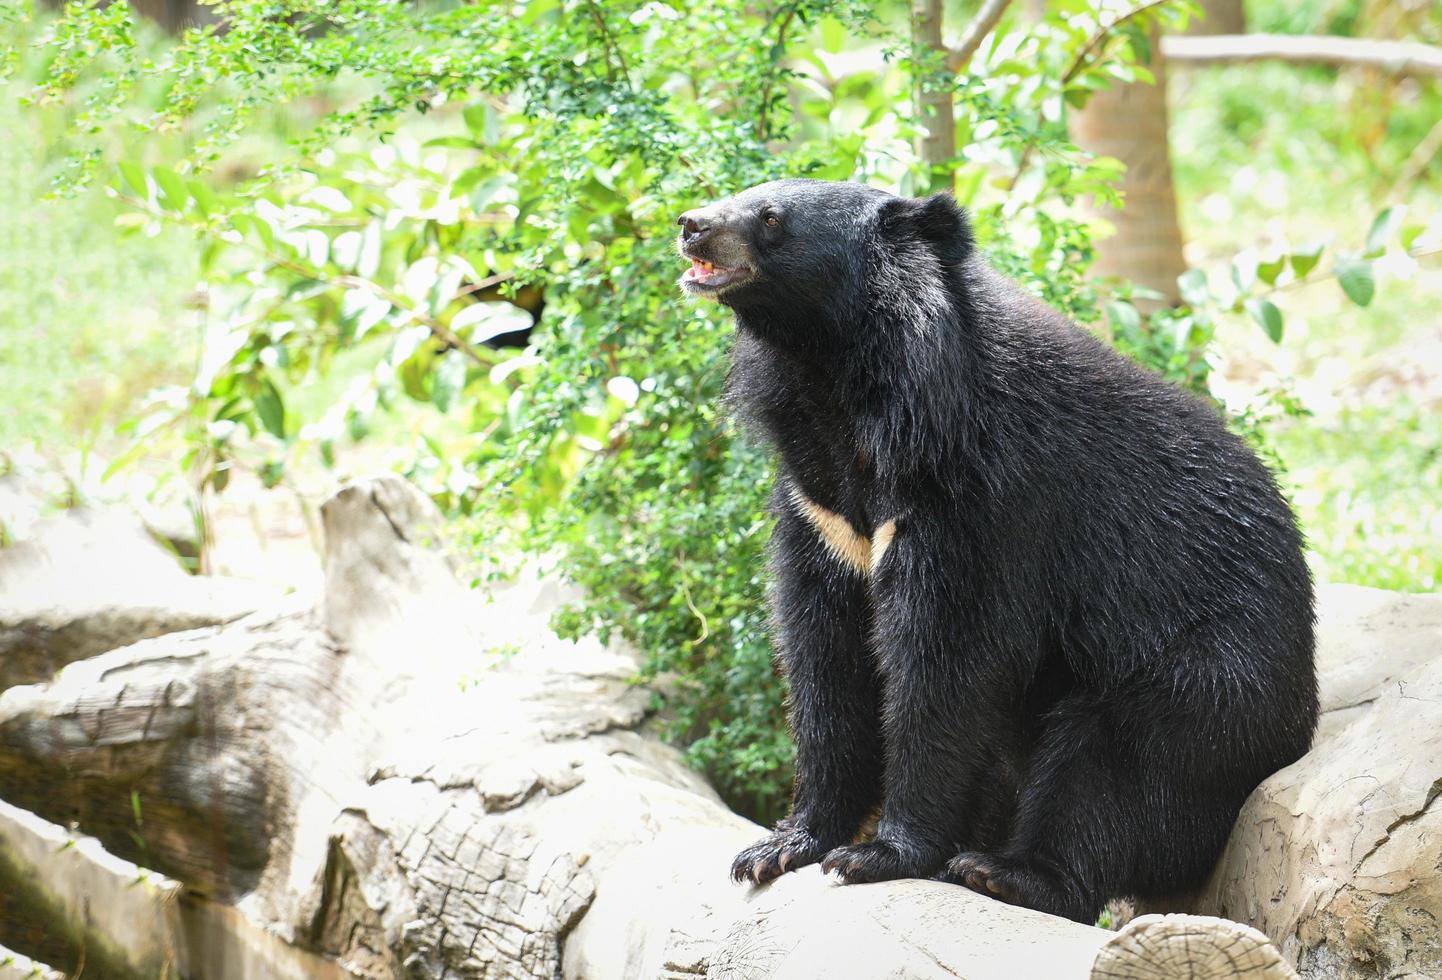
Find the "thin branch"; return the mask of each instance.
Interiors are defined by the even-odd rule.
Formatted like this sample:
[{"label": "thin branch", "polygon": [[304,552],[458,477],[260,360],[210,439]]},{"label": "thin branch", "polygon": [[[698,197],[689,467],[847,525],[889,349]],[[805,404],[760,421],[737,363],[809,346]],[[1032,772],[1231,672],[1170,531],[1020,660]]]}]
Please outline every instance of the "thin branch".
[{"label": "thin branch", "polygon": [[700,622],[701,632],[697,637],[687,642],[687,647],[694,647],[705,641],[710,636],[709,623],[706,616],[695,605],[686,580],[685,571],[685,565],[686,557],[683,550],[677,552],[677,562],[680,584],[684,601],[689,610]]},{"label": "thin branch", "polygon": [[514,278],[514,273],[492,275],[457,290],[454,298],[459,298],[473,293],[480,292],[505,283]]},{"label": "thin branch", "polygon": [[1395,192],[1409,186],[1422,176],[1427,167],[1438,153],[1442,151],[1442,118],[1439,119],[1409,155],[1399,172],[1393,186]]},{"label": "thin branch", "polygon": [[[1106,24],[1100,26],[1078,53],[1071,65],[1061,79],[1061,84],[1063,88],[1075,79],[1085,66],[1092,53],[1109,38],[1117,28],[1146,12],[1152,9],[1175,1],[1173,0],[1151,0],[1136,7]],[[1008,186],[1008,190],[1014,189],[1027,166],[1034,147],[1034,141],[1029,141],[1024,147],[1017,166]]]},{"label": "thin branch", "polygon": [[1070,83],[1085,66],[1087,60],[1096,48],[1109,38],[1117,28],[1146,12],[1154,8],[1173,2],[1175,0],[1151,0],[1136,7],[1105,25],[1100,26],[1079,53],[1062,79],[1063,86]]},{"label": "thin branch", "polygon": [[[275,266],[286,269],[298,275],[324,283],[368,290],[428,328],[436,339],[461,351],[479,365],[488,369],[493,363],[481,354],[478,348],[466,341],[439,320],[412,307],[405,298],[378,283],[357,275],[327,276],[323,271],[273,254],[247,241],[235,243],[257,254]],[[116,199],[158,219],[181,223],[179,219],[154,207],[148,202],[128,194],[118,193]]]},{"label": "thin branch", "polygon": [[1167,59],[1196,64],[1229,63],[1256,61],[1281,61],[1289,63],[1371,68],[1396,75],[1442,77],[1442,48],[1417,42],[1367,39],[1332,36],[1297,36],[1262,34],[1191,36],[1167,36],[1162,41],[1163,52]]},{"label": "thin branch", "polygon": [[978,50],[987,36],[993,31],[1010,4],[1011,0],[985,0],[983,5],[969,25],[957,46],[948,50],[945,63],[948,71],[954,74],[963,70]]},{"label": "thin branch", "polygon": [[[368,290],[428,328],[436,339],[460,351],[477,364],[486,368],[493,366],[492,361],[483,356],[478,349],[435,318],[410,306],[405,298],[373,281],[359,276],[342,275],[322,278],[324,282]],[[272,260],[278,264],[299,274],[308,272],[304,266],[284,260]]]},{"label": "thin branch", "polygon": [[[757,127],[757,138],[765,143],[769,135],[769,104],[775,78],[774,72],[767,74],[761,93]],[[788,28],[797,12],[796,4],[788,6],[780,17],[776,41],[771,49],[781,53],[783,58]]]},{"label": "thin branch", "polygon": [[630,70],[626,60],[619,46],[616,42],[604,18],[603,12],[594,0],[589,0],[588,5],[592,18],[600,33],[602,41],[607,53],[608,77],[613,77],[612,66],[612,60],[630,85]]}]

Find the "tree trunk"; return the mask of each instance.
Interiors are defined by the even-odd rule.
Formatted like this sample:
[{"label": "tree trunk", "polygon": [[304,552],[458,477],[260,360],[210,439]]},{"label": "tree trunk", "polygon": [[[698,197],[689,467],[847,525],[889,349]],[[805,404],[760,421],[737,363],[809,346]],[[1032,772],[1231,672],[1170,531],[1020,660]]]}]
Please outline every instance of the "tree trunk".
[{"label": "tree trunk", "polygon": [[1185,34],[1194,36],[1209,35],[1234,35],[1246,33],[1245,9],[1243,0],[1200,0],[1199,5],[1202,9],[1202,16],[1190,18]]},{"label": "tree trunk", "polygon": [[1156,83],[1115,84],[1092,95],[1084,108],[1070,117],[1073,141],[1090,152],[1119,159],[1127,168],[1120,185],[1125,204],[1120,210],[1108,208],[1094,210],[1094,217],[1115,227],[1115,234],[1097,240],[1097,260],[1093,268],[1094,275],[1125,279],[1160,293],[1166,306],[1180,301],[1176,278],[1186,270],[1169,150],[1166,93],[1166,66],[1153,31],[1151,68]]},{"label": "tree trunk", "polygon": [[[627,651],[559,641],[545,629],[551,610],[569,596],[554,585],[527,579],[484,597],[459,585],[442,556],[424,546],[438,524],[428,502],[404,482],[389,478],[348,487],[324,507],[327,547],[325,596],[319,611],[302,600],[224,626],[150,639],[66,667],[51,684],[15,687],[0,694],[0,794],[58,823],[75,823],[122,857],[174,878],[134,891],[117,885],[146,873],[107,854],[104,886],[76,886],[94,840],[66,847],[66,831],[0,807],[0,859],[16,866],[58,916],[96,934],[118,920],[133,934],[105,945],[138,977],[241,978],[627,978],[904,976],[918,978],[1232,977],[1229,964],[1259,962],[1258,980],[1294,976],[1263,936],[1232,922],[1146,917],[1119,935],[1006,905],[954,886],[914,881],[841,887],[810,867],[759,890],[735,885],[727,875],[730,858],[763,830],[729,811],[679,756],[645,731],[648,691],[632,683],[636,661]],[[87,902],[105,895],[107,919]]]},{"label": "tree trunk", "polygon": [[914,99],[916,114],[922,128],[918,150],[929,171],[927,191],[949,189],[952,185],[951,161],[956,154],[954,100],[947,75],[935,78],[929,68],[945,66],[947,51],[943,40],[944,10],[941,0],[912,0],[911,17],[913,60],[917,66],[918,77],[915,84]]}]

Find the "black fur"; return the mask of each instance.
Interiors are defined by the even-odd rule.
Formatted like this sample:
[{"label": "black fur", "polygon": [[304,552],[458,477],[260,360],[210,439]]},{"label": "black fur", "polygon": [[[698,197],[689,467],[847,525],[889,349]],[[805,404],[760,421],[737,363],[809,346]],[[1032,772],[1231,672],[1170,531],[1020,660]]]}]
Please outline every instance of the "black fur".
[{"label": "black fur", "polygon": [[[779,451],[772,601],[778,655],[789,680],[798,763],[792,816],[736,859],[732,874],[758,883],[815,861],[851,882],[935,876],[1026,906],[1089,922],[1113,896],[1165,897],[1200,883],[1215,861],[1244,798],[1263,778],[1306,752],[1316,723],[1312,588],[1294,519],[1268,472],[1209,405],[1139,368],[994,272],[973,246],[965,215],[943,195],[916,202],[852,184],[784,180],[683,217],[682,252],[737,271],[725,287],[686,284],[734,308],[737,330],[728,395],[738,414]],[[870,538],[894,519],[896,536],[871,574],[847,565],[823,544],[796,491]],[[881,808],[874,840],[856,841],[868,815]]]}]

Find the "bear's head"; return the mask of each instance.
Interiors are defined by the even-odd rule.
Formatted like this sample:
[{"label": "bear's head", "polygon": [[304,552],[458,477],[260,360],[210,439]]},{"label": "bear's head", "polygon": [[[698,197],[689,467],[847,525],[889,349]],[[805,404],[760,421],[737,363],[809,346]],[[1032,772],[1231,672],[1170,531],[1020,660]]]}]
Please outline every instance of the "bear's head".
[{"label": "bear's head", "polygon": [[862,184],[792,179],[762,184],[714,204],[690,210],[679,217],[678,251],[691,263],[679,281],[684,292],[721,301],[744,318],[749,312],[771,319],[789,312],[807,318],[819,313],[875,307],[879,299],[921,288],[946,288],[972,247],[967,217],[949,195],[939,194],[923,199],[902,198]]}]

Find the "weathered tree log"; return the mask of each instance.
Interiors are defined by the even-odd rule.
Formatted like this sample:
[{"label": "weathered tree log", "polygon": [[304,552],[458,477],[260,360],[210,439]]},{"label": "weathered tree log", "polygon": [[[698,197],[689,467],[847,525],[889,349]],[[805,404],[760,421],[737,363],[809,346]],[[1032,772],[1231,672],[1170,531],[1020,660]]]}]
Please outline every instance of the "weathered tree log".
[{"label": "weathered tree log", "polygon": [[1204,37],[1168,36],[1162,40],[1162,50],[1166,58],[1179,63],[1205,64],[1256,61],[1274,61],[1372,69],[1395,75],[1442,77],[1442,48],[1416,42],[1366,39],[1335,36],[1294,36],[1257,33],[1217,35]]},{"label": "weathered tree log", "polygon": [[[550,612],[566,595],[558,586],[526,579],[483,597],[459,585],[441,555],[427,546],[436,522],[427,501],[400,480],[384,479],[350,486],[325,506],[327,587],[321,613],[295,602],[228,625],[151,639],[65,667],[51,682],[0,693],[0,795],[60,823],[76,823],[118,854],[183,882],[179,919],[165,938],[180,974],[193,978],[751,977],[1221,977],[1252,955],[1264,980],[1293,976],[1263,937],[1233,923],[1190,919],[1146,920],[1118,935],[999,903],[953,886],[914,881],[842,887],[809,868],[759,890],[736,886],[726,876],[729,859],[762,830],[728,811],[676,752],[646,734],[649,693],[632,682],[636,664],[627,651],[559,641],[545,628]],[[42,884],[52,872],[41,855],[34,875]]]},{"label": "weathered tree log", "polygon": [[49,679],[61,666],[150,636],[232,621],[275,599],[277,592],[256,583],[186,574],[173,557],[157,544],[139,520],[116,512],[77,509],[19,525],[9,533],[16,539],[0,551],[0,688]]},{"label": "weathered tree log", "polygon": [[1352,587],[1323,589],[1319,606],[1319,665],[1323,714],[1312,752],[1272,777],[1249,797],[1211,881],[1189,909],[1244,920],[1266,931],[1306,976],[1324,978],[1442,977],[1442,761],[1442,595],[1412,596]]}]

